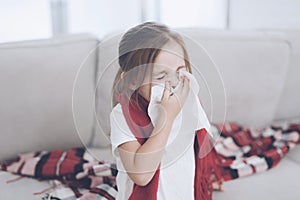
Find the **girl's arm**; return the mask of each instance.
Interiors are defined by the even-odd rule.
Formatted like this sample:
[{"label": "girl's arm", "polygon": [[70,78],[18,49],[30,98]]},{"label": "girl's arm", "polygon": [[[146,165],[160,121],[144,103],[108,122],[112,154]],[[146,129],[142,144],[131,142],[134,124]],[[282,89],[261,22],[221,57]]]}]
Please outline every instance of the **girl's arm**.
[{"label": "girl's arm", "polygon": [[123,164],[129,177],[138,185],[144,186],[148,184],[151,180],[155,173],[161,161],[168,139],[173,122],[177,115],[180,111],[183,104],[188,94],[189,90],[189,81],[186,77],[181,79],[182,85],[180,89],[173,95],[171,95],[169,83],[166,84],[163,95],[161,104],[163,112],[162,111],[157,121],[157,125],[155,126],[151,135],[143,145],[141,145],[136,141],[126,142],[118,146],[119,154],[121,158]]},{"label": "girl's arm", "polygon": [[[148,184],[152,178],[156,171],[161,160],[169,135],[172,125],[172,121],[167,119],[164,125],[160,123],[153,129],[153,133],[143,145],[140,145],[138,141],[133,141],[127,142],[122,144],[118,147],[120,156],[123,164],[130,178],[138,185],[144,186]],[[163,120],[159,120],[159,122],[163,122]]]}]

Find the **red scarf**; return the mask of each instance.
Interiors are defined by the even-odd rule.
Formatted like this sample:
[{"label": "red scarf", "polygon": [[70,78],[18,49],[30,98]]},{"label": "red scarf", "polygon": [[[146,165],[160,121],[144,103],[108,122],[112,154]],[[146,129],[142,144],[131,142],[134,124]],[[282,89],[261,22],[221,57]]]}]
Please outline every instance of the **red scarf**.
[{"label": "red scarf", "polygon": [[[221,175],[216,163],[219,162],[215,149],[211,145],[209,138],[209,133],[203,128],[196,131],[195,141],[194,143],[195,161],[196,167],[195,167],[194,190],[194,194],[195,200],[207,200],[212,199],[212,182],[215,181],[221,180]],[[125,94],[116,94],[116,100],[121,104],[123,113],[125,117],[127,123],[130,129],[135,136],[139,143],[142,145],[152,133],[153,127],[149,116],[147,110],[149,103],[146,99],[141,96],[138,92],[134,92],[131,96],[130,101]],[[133,190],[128,200],[156,200],[158,188],[159,177],[160,171],[159,166],[151,181],[145,186],[141,186],[134,184]]]}]

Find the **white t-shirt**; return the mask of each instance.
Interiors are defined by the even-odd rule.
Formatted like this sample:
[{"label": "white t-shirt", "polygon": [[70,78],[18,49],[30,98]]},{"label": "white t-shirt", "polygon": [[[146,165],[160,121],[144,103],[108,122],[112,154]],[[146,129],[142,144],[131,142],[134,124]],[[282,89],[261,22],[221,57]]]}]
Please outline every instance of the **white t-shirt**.
[{"label": "white t-shirt", "polygon": [[[195,163],[193,144],[191,144],[183,154],[172,164],[159,170],[160,172],[158,187],[157,199],[160,200],[170,199],[177,200],[185,199],[194,200],[194,185]],[[127,200],[129,197],[131,195],[134,183],[127,174],[125,170],[119,155],[117,147],[122,144],[129,141],[138,141],[130,130],[127,124],[120,104],[117,104],[113,109],[110,115],[111,135],[110,137],[112,145],[112,153],[116,160],[118,172],[116,179],[118,189],[117,200]]]}]

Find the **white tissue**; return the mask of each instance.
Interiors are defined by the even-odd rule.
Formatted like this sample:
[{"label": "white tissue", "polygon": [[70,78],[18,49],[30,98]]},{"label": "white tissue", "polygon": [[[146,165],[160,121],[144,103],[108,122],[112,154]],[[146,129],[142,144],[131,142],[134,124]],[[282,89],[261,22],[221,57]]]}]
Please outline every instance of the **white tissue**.
[{"label": "white tissue", "polygon": [[[195,127],[195,131],[201,128],[206,128],[209,132],[210,124],[198,98],[199,89],[199,85],[194,76],[190,73],[184,70],[180,70],[179,73],[179,77],[183,75],[187,76],[189,78],[190,82],[190,90],[189,95],[185,102],[181,111],[178,115],[174,122],[174,126],[178,126],[178,123],[182,123],[179,120],[181,119],[182,111],[183,109],[187,109],[193,111],[193,116],[186,116],[189,117],[195,117],[197,118],[199,122],[197,127]],[[163,82],[162,84],[156,85],[152,87],[151,92],[151,96],[149,105],[148,109],[148,113],[152,122],[155,127],[157,117],[159,112],[158,112],[163,94],[164,89],[165,85]],[[171,90],[173,93],[177,91],[180,85],[180,81],[179,81],[177,86],[173,89],[172,87]]]},{"label": "white tissue", "polygon": [[[212,138],[210,128],[210,124],[204,111],[201,105],[198,97],[199,89],[199,85],[194,76],[185,70],[181,70],[179,73],[179,76],[186,75],[190,81],[190,91],[187,98],[185,102],[182,106],[181,110],[174,120],[170,134],[168,139],[167,144],[163,158],[162,157],[161,167],[171,164],[181,156],[193,144],[195,136],[195,131],[200,129],[205,128]],[[164,84],[160,84],[152,87],[150,100],[148,108],[148,113],[151,120],[154,126],[157,124],[158,115],[165,85]],[[178,84],[171,92],[176,92],[180,85],[180,80]]]},{"label": "white tissue", "polygon": [[[187,148],[187,146],[192,145],[194,140],[195,135],[195,131],[200,129],[204,127],[211,136],[210,130],[210,124],[204,111],[201,105],[198,97],[199,89],[199,85],[194,76],[190,73],[184,70],[180,70],[179,76],[186,75],[190,81],[190,91],[186,100],[182,107],[180,112],[175,119],[172,126],[171,132],[168,139],[167,144],[166,153],[164,156],[162,164],[170,163],[184,152]],[[163,84],[153,86],[151,92],[151,96],[148,108],[148,113],[151,120],[154,126],[157,124],[157,121],[162,97],[165,85]],[[176,92],[179,88],[180,80],[179,84],[174,88],[172,92]]]}]

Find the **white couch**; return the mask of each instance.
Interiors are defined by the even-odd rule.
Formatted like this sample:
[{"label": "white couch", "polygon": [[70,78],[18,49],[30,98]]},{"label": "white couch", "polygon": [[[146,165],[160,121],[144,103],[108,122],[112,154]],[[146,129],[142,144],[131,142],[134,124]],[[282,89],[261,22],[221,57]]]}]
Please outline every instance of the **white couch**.
[{"label": "white couch", "polygon": [[[79,34],[44,40],[0,44],[0,83],[1,99],[0,114],[1,136],[0,160],[8,159],[19,153],[41,150],[65,149],[77,146],[86,146],[92,155],[100,159],[112,160],[108,137],[109,127],[108,114],[111,108],[110,103],[110,91],[114,75],[117,69],[117,46],[121,34],[112,34],[101,40],[90,34]],[[264,127],[278,120],[282,121],[300,118],[300,95],[298,91],[300,84],[300,31],[262,31],[248,32],[203,30],[192,28],[190,29],[177,29],[184,36],[192,62],[194,72],[201,86],[200,98],[211,122],[234,121],[247,126]],[[223,192],[217,192],[213,194],[214,199],[242,200],[263,199],[300,199],[300,193],[297,180],[300,180],[300,147],[293,150],[281,161],[277,167],[269,171],[225,183]],[[5,172],[0,172],[0,199],[41,199],[32,193],[46,188],[48,183],[26,178],[6,185],[6,181],[16,177]]]}]

